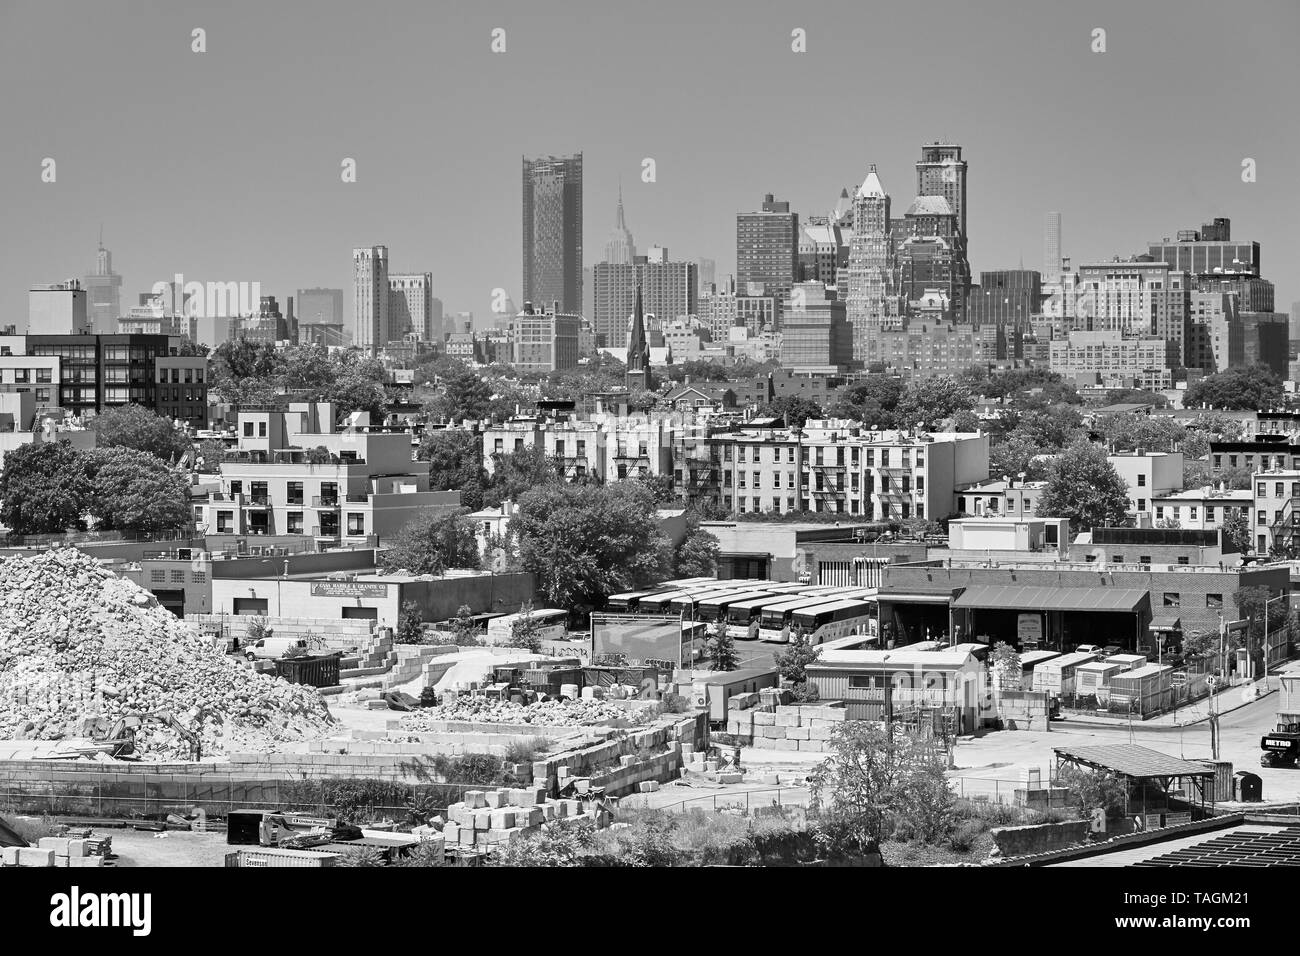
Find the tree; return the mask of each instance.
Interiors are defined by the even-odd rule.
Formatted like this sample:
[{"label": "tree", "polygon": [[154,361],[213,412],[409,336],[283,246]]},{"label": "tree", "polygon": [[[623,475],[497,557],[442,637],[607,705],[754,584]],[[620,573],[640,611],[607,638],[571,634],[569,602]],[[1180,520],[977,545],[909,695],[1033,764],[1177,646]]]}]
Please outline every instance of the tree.
[{"label": "tree", "polygon": [[484,503],[496,506],[507,500],[516,500],[528,490],[543,486],[561,483],[560,464],[555,457],[547,455],[543,448],[537,445],[526,445],[509,452],[493,455],[493,468],[490,484],[484,493]]},{"label": "tree", "polygon": [[389,571],[404,570],[412,574],[442,574],[447,568],[480,569],[481,561],[474,525],[462,512],[440,512],[429,510],[420,513],[401,528],[394,537],[389,547],[380,552],[380,562]]},{"label": "tree", "polygon": [[1130,414],[1114,414],[1103,417],[1095,426],[1106,445],[1114,449],[1131,449],[1142,448],[1152,451],[1170,452],[1181,446],[1187,435],[1186,429],[1177,421],[1172,418]]},{"label": "tree", "polygon": [[1285,394],[1280,378],[1266,365],[1258,364],[1250,368],[1231,368],[1223,372],[1202,378],[1190,384],[1184,395],[1183,408],[1194,408],[1205,406],[1214,409],[1261,410],[1280,407],[1285,404]]},{"label": "tree", "polygon": [[399,611],[396,639],[398,643],[407,644],[423,644],[423,613],[418,602],[410,599],[401,603]]},{"label": "tree", "polygon": [[521,605],[517,616],[511,627],[511,635],[508,642],[508,646],[527,650],[532,653],[540,653],[542,648],[541,634],[540,627],[533,613],[533,603],[529,601]]},{"label": "tree", "polygon": [[1004,440],[993,445],[990,450],[989,472],[991,476],[1015,478],[1024,473],[1026,480],[1040,480],[1046,476],[1049,465],[1034,461],[1036,457],[1051,454],[1059,449],[1044,448],[1026,435],[1013,431]]},{"label": "tree", "polygon": [[837,725],[830,740],[831,754],[809,775],[812,808],[822,825],[818,839],[833,857],[877,854],[887,823],[906,819],[918,836],[930,843],[945,834],[953,822],[953,794],[943,771],[947,760],[942,761],[930,741],[867,721],[845,721]]},{"label": "tree", "polygon": [[1109,772],[1094,771],[1070,763],[1061,767],[1055,784],[1065,788],[1068,803],[1078,808],[1082,817],[1088,818],[1094,809],[1103,808],[1108,819],[1117,819],[1125,814],[1127,807],[1127,789],[1123,778]]},{"label": "tree", "polygon": [[1168,407],[1169,401],[1163,394],[1132,388],[1108,389],[1105,401],[1107,405],[1122,404],[1142,404],[1160,408]]},{"label": "tree", "polygon": [[1023,670],[1020,656],[1014,647],[1003,641],[996,642],[992,650],[993,670],[999,689],[1004,690],[1017,691],[1021,689],[1023,677]]},{"label": "tree", "polygon": [[919,427],[923,429],[933,429],[962,409],[974,408],[974,400],[966,386],[953,377],[939,376],[914,383],[905,390],[897,405],[897,422],[899,427],[906,428]]},{"label": "tree", "polygon": [[674,575],[678,578],[709,577],[714,576],[721,545],[716,537],[701,527],[699,514],[693,510],[687,512],[687,535],[678,546],[674,555]]},{"label": "tree", "polygon": [[1050,466],[1046,484],[1036,507],[1036,513],[1042,516],[1070,518],[1071,531],[1089,530],[1094,527],[1119,525],[1126,521],[1129,502],[1127,485],[1108,460],[1103,450],[1083,440],[1067,448]]},{"label": "tree", "polygon": [[460,490],[462,504],[471,510],[478,510],[483,507],[484,491],[487,485],[487,477],[483,462],[482,439],[476,432],[458,428],[427,430],[417,452],[417,459],[429,462],[430,487],[434,490]]},{"label": "tree", "polygon": [[557,823],[528,834],[522,838],[501,845],[488,859],[488,865],[496,867],[574,867],[583,865],[581,860],[592,852],[596,844],[595,825],[586,819]]},{"label": "tree", "polygon": [[1252,549],[1252,530],[1247,516],[1241,509],[1227,506],[1221,528],[1224,541],[1229,544],[1233,552],[1240,554],[1248,554]]},{"label": "tree", "polygon": [[88,454],[86,467],[90,482],[90,494],[85,509],[108,528],[142,533],[191,529],[193,525],[188,472],[170,465],[149,453],[123,447],[96,449]]},{"label": "tree", "polygon": [[0,475],[0,521],[19,534],[60,533],[73,526],[84,516],[90,493],[90,483],[85,456],[66,441],[42,442],[21,445],[5,454]]},{"label": "tree", "polygon": [[859,421],[870,427],[893,428],[898,424],[896,409],[906,387],[900,377],[873,373],[860,382],[841,390],[835,403],[830,410],[831,416]]},{"label": "tree", "polygon": [[442,377],[440,389],[433,399],[425,404],[425,410],[434,418],[445,421],[480,420],[489,417],[493,393],[492,388],[473,370],[462,364],[457,368],[452,368]]},{"label": "tree", "polygon": [[791,642],[775,652],[773,659],[781,678],[796,686],[805,684],[807,680],[806,668],[820,657],[821,648],[813,645],[802,633],[796,633],[791,638]]},{"label": "tree", "polygon": [[803,428],[808,419],[821,419],[824,413],[818,404],[802,397],[790,395],[777,398],[760,409],[759,414],[763,416],[783,418],[788,427]]},{"label": "tree", "polygon": [[726,620],[719,620],[716,625],[704,649],[704,654],[713,671],[729,671],[736,670],[739,666],[739,659],[734,640],[728,632]]},{"label": "tree", "polygon": [[185,432],[174,427],[171,420],[141,406],[132,404],[104,410],[93,419],[91,426],[97,436],[97,442],[100,447],[121,447],[151,454],[165,461],[177,461],[192,449],[192,444]]},{"label": "tree", "polygon": [[469,605],[461,605],[458,609],[456,616],[453,622],[451,631],[453,643],[459,646],[475,646],[483,643],[478,634],[478,629],[475,624],[472,610]]},{"label": "tree", "polygon": [[646,489],[630,482],[607,485],[571,485],[556,483],[533,488],[518,497],[518,511],[510,525],[519,543],[520,561],[524,569],[534,573],[548,602],[554,607],[603,606],[608,595],[663,579],[670,565],[671,549],[659,527],[654,503]]},{"label": "tree", "polygon": [[206,439],[198,444],[198,450],[196,460],[196,471],[205,474],[213,474],[218,473],[225,454],[225,446],[223,442],[217,439]]}]

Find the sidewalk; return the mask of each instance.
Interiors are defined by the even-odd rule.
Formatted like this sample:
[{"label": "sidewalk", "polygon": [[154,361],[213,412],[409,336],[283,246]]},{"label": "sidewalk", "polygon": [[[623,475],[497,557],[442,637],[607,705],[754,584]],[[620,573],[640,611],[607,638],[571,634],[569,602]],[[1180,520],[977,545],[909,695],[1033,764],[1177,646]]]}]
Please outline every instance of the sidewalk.
[{"label": "sidewalk", "polygon": [[[1209,719],[1209,705],[1212,698],[1215,702],[1217,713],[1221,716],[1242,708],[1276,692],[1280,684],[1275,677],[1270,676],[1258,680],[1224,688],[1213,695],[1146,720],[1134,717],[1131,723],[1136,727],[1163,727],[1174,728],[1191,726]],[[1108,717],[1072,714],[1067,718],[1053,723],[1066,724],[1086,724],[1106,726],[1126,726],[1131,722],[1127,716],[1119,715]]]}]

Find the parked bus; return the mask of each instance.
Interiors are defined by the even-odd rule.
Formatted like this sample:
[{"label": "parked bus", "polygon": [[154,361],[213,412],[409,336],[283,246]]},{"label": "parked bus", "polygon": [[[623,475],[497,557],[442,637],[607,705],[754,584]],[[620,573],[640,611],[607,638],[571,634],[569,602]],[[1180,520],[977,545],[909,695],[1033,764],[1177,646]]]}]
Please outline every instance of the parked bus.
[{"label": "parked bus", "polygon": [[681,612],[687,619],[696,619],[698,609],[702,601],[708,599],[723,599],[738,592],[742,589],[731,587],[688,592],[669,601],[669,613]]},{"label": "parked bus", "polygon": [[613,613],[636,613],[639,609],[639,603],[642,599],[658,594],[667,593],[670,589],[660,587],[643,591],[627,592],[611,595],[607,600],[607,609]]},{"label": "parked bus", "polygon": [[766,606],[789,602],[793,596],[788,593],[770,593],[729,604],[726,609],[726,618],[728,622],[728,634],[735,639],[744,640],[754,640],[759,638],[760,614]]},{"label": "parked bus", "polygon": [[795,609],[791,614],[789,627],[783,631],[783,642],[789,642],[791,634],[798,633],[806,637],[812,645],[817,645],[829,640],[851,634],[872,634],[876,616],[876,605],[874,601],[858,599],[842,599],[828,603]]},{"label": "parked bus", "polygon": [[833,599],[823,595],[796,595],[779,602],[768,604],[761,610],[758,637],[764,641],[784,643],[788,641],[788,632],[791,622],[791,616],[795,610],[827,603]]},{"label": "parked bus", "polygon": [[736,590],[701,598],[696,608],[696,620],[711,624],[721,619],[726,619],[726,612],[729,607],[739,602],[763,597],[772,596],[776,593],[765,589],[755,589],[751,590]]}]

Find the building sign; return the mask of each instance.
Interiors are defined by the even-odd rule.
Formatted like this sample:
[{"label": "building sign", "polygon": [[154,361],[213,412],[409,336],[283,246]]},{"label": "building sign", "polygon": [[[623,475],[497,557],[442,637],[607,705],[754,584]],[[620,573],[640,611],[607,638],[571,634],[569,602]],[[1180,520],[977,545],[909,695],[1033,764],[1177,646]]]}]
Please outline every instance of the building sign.
[{"label": "building sign", "polygon": [[1017,637],[1021,646],[1038,646],[1042,641],[1042,616],[1037,613],[1020,613],[1017,620]]},{"label": "building sign", "polygon": [[361,582],[318,582],[311,585],[311,595],[338,598],[362,598],[383,599],[388,597],[388,585],[383,583]]}]

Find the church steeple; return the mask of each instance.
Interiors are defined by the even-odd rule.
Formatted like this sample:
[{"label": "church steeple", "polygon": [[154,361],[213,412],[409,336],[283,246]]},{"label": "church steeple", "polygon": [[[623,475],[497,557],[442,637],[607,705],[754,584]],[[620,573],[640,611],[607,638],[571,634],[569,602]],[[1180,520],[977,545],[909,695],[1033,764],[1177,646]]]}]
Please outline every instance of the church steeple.
[{"label": "church steeple", "polygon": [[650,388],[650,351],[645,328],[641,286],[637,285],[634,310],[629,333],[626,357],[627,361],[626,381],[629,391]]}]

